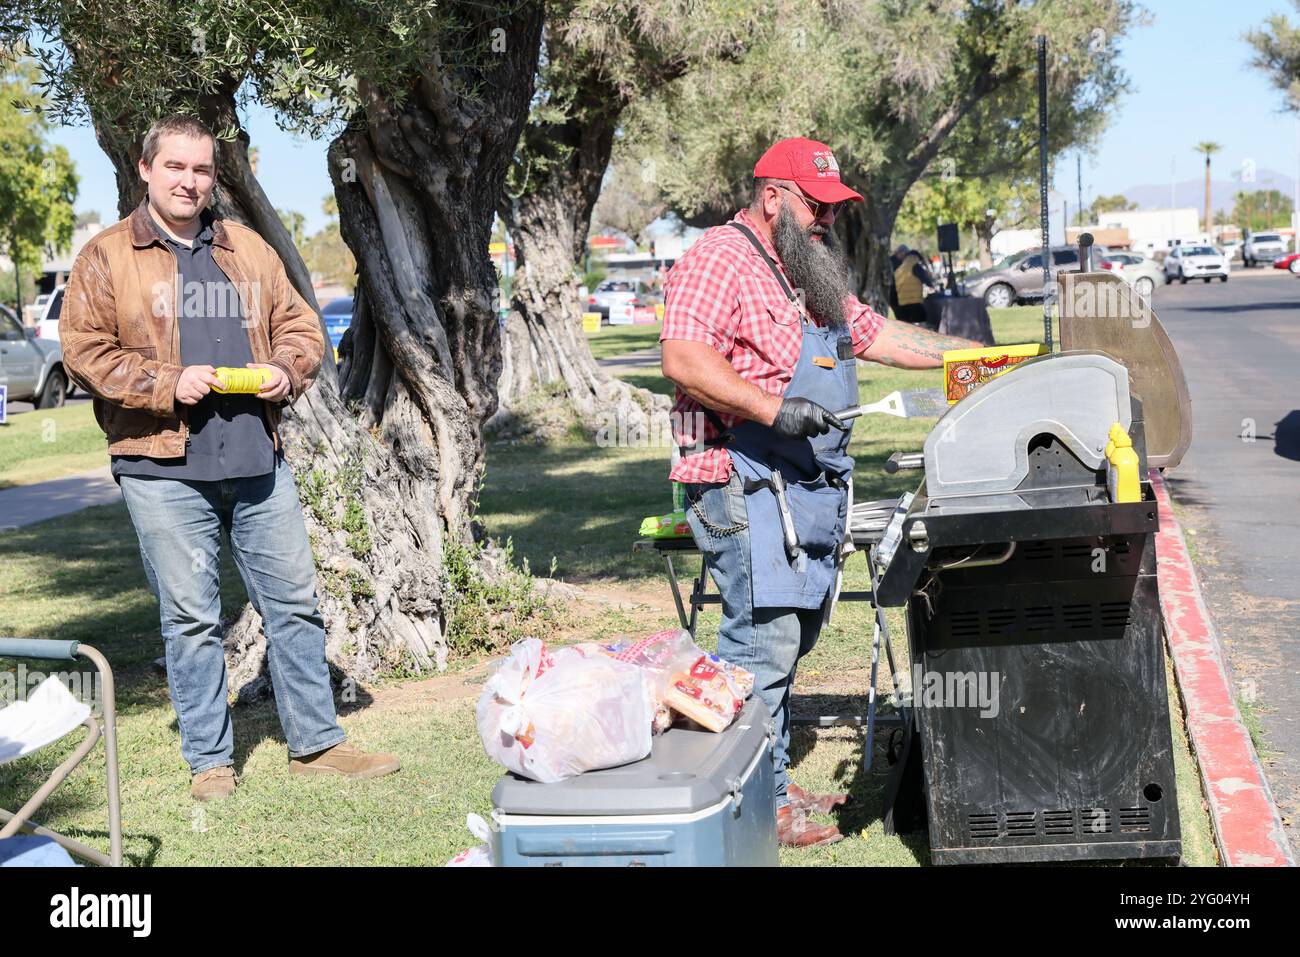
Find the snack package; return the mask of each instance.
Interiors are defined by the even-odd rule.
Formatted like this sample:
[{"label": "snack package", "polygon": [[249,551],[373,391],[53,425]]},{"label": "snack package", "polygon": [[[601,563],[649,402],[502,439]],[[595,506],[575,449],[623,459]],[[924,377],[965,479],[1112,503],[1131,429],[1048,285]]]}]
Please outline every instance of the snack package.
[{"label": "snack package", "polygon": [[962,400],[980,385],[1013,369],[1020,363],[1040,355],[1046,354],[1047,348],[1042,342],[1015,345],[983,347],[945,351],[943,355],[945,382],[945,396],[949,405]]},{"label": "snack package", "polygon": [[652,699],[646,675],[640,668],[579,647],[562,648],[551,653],[539,639],[524,639],[513,645],[509,656],[497,664],[476,706],[477,726],[487,755],[516,774],[549,784],[587,771],[621,765],[644,758],[651,751]]},{"label": "snack package", "polygon": [[692,534],[684,510],[679,510],[668,514],[659,516],[650,516],[643,519],[639,531],[640,536],[651,538],[670,538],[691,537]]},{"label": "snack package", "polygon": [[494,866],[491,855],[490,841],[490,830],[485,820],[479,815],[470,813],[466,819],[466,825],[474,836],[484,843],[468,849],[455,855],[445,866],[450,867],[489,867]]},{"label": "snack package", "polygon": [[[657,708],[667,707],[714,731],[725,730],[753,691],[753,674],[697,647],[689,632],[683,629],[667,629],[640,640],[628,639],[598,647],[601,652],[616,660],[631,663],[645,670],[651,677],[651,690]],[[661,712],[656,712],[656,731],[667,727]]]}]

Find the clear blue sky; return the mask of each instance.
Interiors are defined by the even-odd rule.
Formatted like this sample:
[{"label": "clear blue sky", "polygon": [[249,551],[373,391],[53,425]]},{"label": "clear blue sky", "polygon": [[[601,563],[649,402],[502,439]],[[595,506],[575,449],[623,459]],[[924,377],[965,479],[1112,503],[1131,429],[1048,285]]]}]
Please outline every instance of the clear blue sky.
[{"label": "clear blue sky", "polygon": [[[1187,181],[1200,175],[1204,159],[1192,150],[1197,141],[1214,140],[1225,147],[1215,158],[1215,179],[1227,179],[1248,158],[1261,170],[1271,169],[1291,176],[1296,166],[1295,118],[1279,112],[1282,97],[1271,88],[1263,75],[1249,66],[1250,50],[1240,37],[1272,12],[1296,12],[1285,0],[1149,0],[1152,23],[1121,41],[1122,62],[1133,81],[1133,92],[1124,98],[1095,155],[1084,155],[1084,200],[1147,183],[1168,183],[1172,158],[1175,181]],[[325,219],[319,202],[331,189],[325,163],[325,144],[298,140],[279,130],[270,115],[256,107],[246,119],[251,138],[259,151],[259,179],[276,206],[303,212],[309,234],[322,226]],[[53,138],[70,149],[82,179],[77,211],[97,210],[110,221],[116,217],[116,187],[111,169],[89,128],[57,130]],[[1075,207],[1076,159],[1070,154],[1060,158],[1054,185]],[[1178,205],[1199,206],[1198,194],[1178,195]]]},{"label": "clear blue sky", "polygon": [[[1250,158],[1259,170],[1270,169],[1287,175],[1286,192],[1296,167],[1295,116],[1279,112],[1283,100],[1262,72],[1250,66],[1251,48],[1240,38],[1274,12],[1284,12],[1296,19],[1295,7],[1284,0],[1151,0],[1146,5],[1153,22],[1121,41],[1121,62],[1132,81],[1133,91],[1120,102],[1118,111],[1094,155],[1085,154],[1083,164],[1084,202],[1138,185],[1169,182],[1171,159],[1176,183],[1203,176],[1204,158],[1192,149],[1196,143],[1207,140],[1221,144],[1224,150],[1213,157],[1215,179],[1227,180]],[[1059,161],[1054,187],[1076,205],[1076,159],[1071,153]],[[1183,190],[1176,197],[1178,205],[1200,207],[1204,194]]]}]

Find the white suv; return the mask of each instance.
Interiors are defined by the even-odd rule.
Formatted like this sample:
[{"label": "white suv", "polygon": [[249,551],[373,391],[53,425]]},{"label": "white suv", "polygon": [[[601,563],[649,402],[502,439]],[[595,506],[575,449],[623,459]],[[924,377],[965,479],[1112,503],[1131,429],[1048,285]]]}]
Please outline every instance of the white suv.
[{"label": "white suv", "polygon": [[1190,279],[1198,278],[1208,283],[1215,277],[1224,282],[1228,281],[1229,265],[1225,256],[1215,248],[1207,245],[1193,244],[1173,246],[1164,261],[1164,273],[1166,286],[1177,279],[1184,284]]}]

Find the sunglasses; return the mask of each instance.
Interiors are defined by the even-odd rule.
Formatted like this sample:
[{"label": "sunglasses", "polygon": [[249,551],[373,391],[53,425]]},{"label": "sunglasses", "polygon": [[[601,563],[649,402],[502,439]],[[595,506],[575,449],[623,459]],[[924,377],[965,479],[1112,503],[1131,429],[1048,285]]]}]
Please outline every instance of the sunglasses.
[{"label": "sunglasses", "polygon": [[845,201],[829,203],[813,200],[802,193],[780,184],[771,184],[778,188],[786,191],[799,198],[806,206],[815,219],[821,219],[828,209],[832,218],[836,218],[846,205]]}]

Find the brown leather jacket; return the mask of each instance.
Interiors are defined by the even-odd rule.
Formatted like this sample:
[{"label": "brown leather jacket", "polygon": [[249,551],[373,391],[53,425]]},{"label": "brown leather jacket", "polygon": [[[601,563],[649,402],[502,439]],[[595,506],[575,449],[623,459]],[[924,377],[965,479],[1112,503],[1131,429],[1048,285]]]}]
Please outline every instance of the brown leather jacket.
[{"label": "brown leather jacket", "polygon": [[[76,382],[92,395],[96,420],[107,435],[109,454],[173,458],[185,455],[189,407],[175,401],[176,382],[182,370],[177,309],[177,264],[173,252],[157,235],[143,203],[130,216],[95,235],[77,256],[66,286],[59,326],[64,365]],[[254,362],[270,363],[284,370],[291,384],[289,404],[312,385],[320,367],[325,342],[318,316],[290,284],[279,256],[252,228],[218,219],[213,222],[213,258],[238,291]],[[280,403],[262,403],[278,450]]]}]

